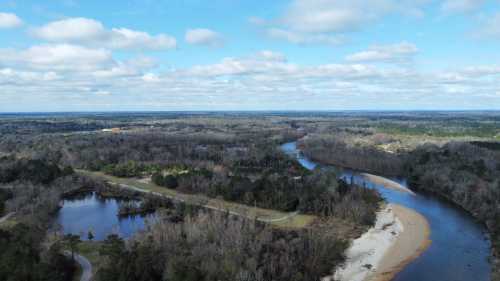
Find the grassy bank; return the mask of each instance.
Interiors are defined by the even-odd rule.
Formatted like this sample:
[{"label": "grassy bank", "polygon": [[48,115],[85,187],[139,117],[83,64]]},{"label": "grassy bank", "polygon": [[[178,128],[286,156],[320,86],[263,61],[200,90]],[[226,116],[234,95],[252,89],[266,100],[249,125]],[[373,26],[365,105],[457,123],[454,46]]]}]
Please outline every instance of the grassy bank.
[{"label": "grassy bank", "polygon": [[118,188],[133,188],[141,191],[160,194],[173,200],[206,207],[212,209],[225,210],[230,212],[236,214],[250,218],[256,218],[264,222],[268,222],[274,226],[292,228],[302,228],[310,225],[317,217],[308,215],[303,215],[295,213],[288,213],[275,210],[266,209],[253,207],[242,204],[227,201],[219,199],[210,198],[206,196],[198,194],[184,194],[172,189],[158,186],[153,183],[139,181],[138,179],[132,178],[123,178],[107,175],[101,172],[95,172],[84,170],[79,170],[77,172],[87,176],[100,178],[110,183]]}]

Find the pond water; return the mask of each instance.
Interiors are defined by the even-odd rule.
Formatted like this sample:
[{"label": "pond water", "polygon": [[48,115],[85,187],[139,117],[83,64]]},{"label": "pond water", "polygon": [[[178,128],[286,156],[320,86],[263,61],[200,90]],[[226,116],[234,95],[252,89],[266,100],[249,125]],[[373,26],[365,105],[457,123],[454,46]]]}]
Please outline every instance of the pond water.
[{"label": "pond water", "polygon": [[63,233],[66,234],[70,233],[80,235],[82,240],[87,240],[88,232],[91,231],[94,236],[94,240],[99,241],[104,240],[109,234],[117,234],[123,238],[128,238],[137,232],[143,230],[147,227],[146,221],[153,222],[157,219],[155,214],[149,214],[145,216],[138,215],[130,216],[118,216],[119,206],[120,200],[113,198],[103,198],[95,193],[84,194],[86,195],[63,200],[63,206],[59,211],[56,220],[57,225],[61,226]]},{"label": "pond water", "polygon": [[[349,182],[352,181],[360,185],[378,190],[387,202],[394,203],[416,210],[428,220],[431,230],[430,238],[432,242],[431,246],[418,258],[405,267],[393,280],[402,281],[491,281],[491,266],[489,262],[491,244],[487,237],[485,227],[479,223],[469,214],[456,206],[432,196],[421,194],[414,195],[385,188],[365,179],[360,175],[361,171],[330,166],[337,170],[339,176]],[[321,166],[303,155],[297,147],[295,142],[283,144],[281,148],[284,152],[295,157],[306,169],[313,169],[317,166]],[[389,178],[406,186],[406,180],[399,178]]]}]

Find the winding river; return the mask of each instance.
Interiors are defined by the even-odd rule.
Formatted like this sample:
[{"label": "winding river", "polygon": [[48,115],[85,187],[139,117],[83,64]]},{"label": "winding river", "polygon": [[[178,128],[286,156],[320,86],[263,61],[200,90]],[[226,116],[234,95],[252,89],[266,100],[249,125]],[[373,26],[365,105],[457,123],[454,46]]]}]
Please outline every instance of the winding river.
[{"label": "winding river", "polygon": [[[428,220],[431,230],[430,238],[432,242],[431,246],[419,257],[406,266],[393,280],[398,281],[491,281],[491,267],[489,261],[491,245],[483,225],[474,220],[471,215],[456,207],[433,196],[418,194],[414,195],[385,188],[368,180],[361,176],[359,171],[331,166],[336,169],[340,177],[350,182],[351,180],[357,184],[378,190],[387,202],[394,203],[416,210]],[[320,165],[304,156],[297,147],[294,141],[281,146],[283,151],[295,157],[306,168],[311,170]],[[399,178],[389,178],[406,186],[406,180]]]}]

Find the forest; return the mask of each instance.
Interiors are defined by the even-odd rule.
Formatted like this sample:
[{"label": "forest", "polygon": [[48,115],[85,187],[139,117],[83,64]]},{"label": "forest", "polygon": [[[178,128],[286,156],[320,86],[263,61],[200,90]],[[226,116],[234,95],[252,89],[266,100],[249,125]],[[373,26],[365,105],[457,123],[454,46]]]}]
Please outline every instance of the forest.
[{"label": "forest", "polygon": [[[0,226],[0,245],[5,251],[0,252],[0,280],[71,280],[78,270],[74,262],[63,251],[83,242],[53,232],[54,217],[61,205],[61,200],[76,193],[94,191],[104,196],[129,197],[142,200],[142,205],[124,204],[120,205],[122,215],[155,212],[163,214],[163,219],[127,240],[115,235],[94,244],[100,263],[95,272],[97,280],[319,280],[345,261],[345,252],[351,241],[373,225],[383,200],[375,190],[349,184],[339,179],[336,169],[319,168],[309,171],[280,149],[281,144],[296,140],[304,155],[318,162],[356,169],[385,176],[405,176],[412,189],[435,194],[460,206],[487,226],[497,256],[500,245],[500,153],[497,140],[500,133],[497,115],[478,113],[387,113],[276,113],[138,114],[21,116],[11,115],[0,119],[0,217],[12,213],[13,217]],[[288,213],[298,213],[315,218],[314,223],[301,228],[278,227],[248,217],[213,211],[161,198],[150,197],[117,189],[103,178],[89,177],[89,171],[142,183],[180,194],[199,195],[222,202]],[[493,259],[496,275],[500,265]],[[119,127],[115,132],[101,131]]]},{"label": "forest", "polygon": [[[331,273],[333,269],[344,261],[344,253],[351,239],[372,225],[382,200],[376,192],[337,180],[335,172],[327,170],[308,171],[279,149],[280,144],[300,137],[303,133],[290,126],[284,117],[265,119],[245,116],[234,118],[217,117],[131,120],[114,119],[91,121],[66,117],[40,121],[17,120],[15,126],[3,125],[6,132],[0,140],[0,150],[3,155],[0,164],[0,180],[2,195],[3,214],[15,213],[10,225],[2,228],[2,245],[8,246],[1,258],[0,264],[4,264],[0,276],[9,280],[70,280],[77,270],[70,258],[62,254],[64,249],[77,250],[78,236],[62,236],[49,230],[62,199],[80,192],[95,191],[105,196],[145,198],[139,207],[129,204],[121,204],[120,215],[157,211],[163,213],[165,219],[151,226],[150,231],[126,241],[115,235],[100,243],[99,255],[103,263],[98,268],[95,277],[100,280],[316,280]],[[351,232],[347,236],[324,230],[319,222],[306,228],[294,229],[280,228],[247,218],[191,207],[187,204],[180,204],[118,191],[103,180],[88,177],[78,171],[97,171],[120,178],[135,178],[186,194],[198,194],[224,201],[278,211],[295,212],[321,218],[323,222],[340,220],[343,227]],[[19,248],[13,238],[31,234],[37,236],[27,238],[29,251],[14,254]],[[93,123],[122,126],[120,133],[103,132]]]}]

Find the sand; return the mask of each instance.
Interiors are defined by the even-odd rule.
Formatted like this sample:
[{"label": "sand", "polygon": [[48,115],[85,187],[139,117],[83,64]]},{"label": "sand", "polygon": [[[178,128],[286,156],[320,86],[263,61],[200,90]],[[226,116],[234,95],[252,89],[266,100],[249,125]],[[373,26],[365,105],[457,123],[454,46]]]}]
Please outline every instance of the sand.
[{"label": "sand", "polygon": [[333,276],[324,278],[323,281],[331,281],[335,280],[344,281],[376,281],[389,280],[409,262],[419,256],[430,244],[429,238],[430,230],[429,225],[425,218],[413,210],[394,204],[389,204],[377,214],[377,220],[376,225],[358,239],[354,240],[351,246],[347,251],[347,260],[345,265],[337,269]]},{"label": "sand", "polygon": [[415,195],[415,193],[408,188],[399,183],[383,177],[370,174],[366,173],[362,173],[361,176],[370,181],[378,185],[382,185],[385,189],[386,188],[403,192],[409,193],[413,195]]},{"label": "sand", "polygon": [[430,227],[427,220],[420,214],[413,210],[395,204],[391,206],[397,218],[404,225],[404,230],[396,241],[391,246],[379,263],[376,270],[369,280],[380,281],[389,281],[410,262],[422,254],[431,245],[430,234]]}]

